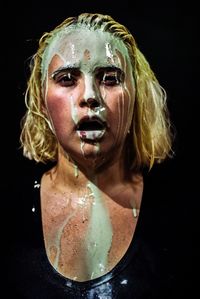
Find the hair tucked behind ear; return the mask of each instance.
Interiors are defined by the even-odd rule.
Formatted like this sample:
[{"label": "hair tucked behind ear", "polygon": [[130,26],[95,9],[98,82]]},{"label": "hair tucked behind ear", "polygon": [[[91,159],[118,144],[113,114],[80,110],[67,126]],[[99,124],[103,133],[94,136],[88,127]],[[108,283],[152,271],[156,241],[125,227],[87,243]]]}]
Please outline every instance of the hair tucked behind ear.
[{"label": "hair tucked behind ear", "polygon": [[115,21],[111,16],[99,14],[84,13],[76,17],[72,17],[68,18],[49,33],[46,33],[40,38],[38,51],[33,58],[33,65],[28,83],[25,99],[26,97],[27,112],[22,121],[22,130],[20,138],[22,146],[24,150],[24,155],[37,161],[44,162],[57,159],[57,142],[52,132],[49,127],[48,122],[42,108],[44,105],[44,98],[42,92],[42,77],[41,70],[43,55],[46,48],[51,42],[55,35],[70,25],[82,25],[108,32],[117,38],[121,39],[127,47],[132,63],[133,76],[136,84],[136,96],[132,121],[131,132],[131,137],[127,146],[127,151],[130,153],[129,158],[129,166],[134,170],[138,170],[142,167],[146,166],[151,168],[155,162],[160,162],[172,153],[171,147],[172,139],[171,127],[166,100],[166,94],[163,88],[161,87],[143,54],[140,52],[132,35],[125,26]]}]

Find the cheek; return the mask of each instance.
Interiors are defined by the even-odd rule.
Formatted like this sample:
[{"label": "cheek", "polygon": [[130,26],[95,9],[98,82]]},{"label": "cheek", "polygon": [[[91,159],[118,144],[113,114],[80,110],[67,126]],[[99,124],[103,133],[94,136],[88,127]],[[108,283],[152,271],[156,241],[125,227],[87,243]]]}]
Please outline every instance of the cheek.
[{"label": "cheek", "polygon": [[121,88],[121,92],[120,92],[110,95],[110,97],[107,97],[108,101],[107,100],[108,110],[108,119],[109,121],[111,134],[113,134],[115,141],[116,145],[118,143],[122,144],[125,139],[130,128],[131,123],[132,119],[133,111],[134,98],[130,97],[130,92],[124,88]]},{"label": "cheek", "polygon": [[112,114],[112,119],[116,121],[117,120],[121,122],[122,123],[126,121],[130,114],[131,114],[132,110],[131,105],[132,107],[131,100],[131,99],[129,95],[125,90],[121,89],[121,90],[117,92],[113,92],[107,93],[106,102],[106,104],[108,108],[108,113]]},{"label": "cheek", "polygon": [[66,97],[59,93],[51,93],[51,91],[47,92],[46,101],[47,110],[50,120],[55,128],[59,126],[60,127],[64,124],[66,128],[66,123],[69,123],[71,120],[71,114],[70,103],[68,99]]}]

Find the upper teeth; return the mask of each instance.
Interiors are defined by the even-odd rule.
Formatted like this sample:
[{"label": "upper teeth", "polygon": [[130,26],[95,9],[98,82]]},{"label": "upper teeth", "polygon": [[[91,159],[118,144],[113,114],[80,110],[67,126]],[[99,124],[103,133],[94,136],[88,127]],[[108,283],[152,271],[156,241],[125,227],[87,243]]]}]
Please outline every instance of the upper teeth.
[{"label": "upper teeth", "polygon": [[103,130],[99,130],[83,131],[78,131],[78,133],[79,137],[83,139],[94,140],[100,139],[104,134],[105,133],[105,129],[101,129]]}]

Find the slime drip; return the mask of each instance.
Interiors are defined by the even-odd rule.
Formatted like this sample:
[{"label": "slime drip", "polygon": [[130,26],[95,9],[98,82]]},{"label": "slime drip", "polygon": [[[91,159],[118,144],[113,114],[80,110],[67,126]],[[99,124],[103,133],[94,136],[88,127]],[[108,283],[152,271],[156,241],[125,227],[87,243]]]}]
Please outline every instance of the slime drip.
[{"label": "slime drip", "polygon": [[96,143],[95,146],[95,151],[97,155],[100,151],[100,143]]},{"label": "slime drip", "polygon": [[75,124],[77,124],[79,120],[78,115],[77,108],[75,104],[72,95],[70,98],[71,110],[71,112],[72,118]]},{"label": "slime drip", "polygon": [[112,235],[113,235],[111,222],[108,213],[107,209],[102,200],[98,187],[93,183],[89,181],[88,187],[91,191],[94,199],[91,212],[91,217],[90,221],[87,235],[86,240],[87,251],[86,256],[86,261],[87,265],[88,273],[91,279],[95,278],[104,274],[107,268],[107,262],[108,256],[112,241]]},{"label": "slime drip", "polygon": [[78,167],[74,162],[74,175],[77,179],[78,175]]},{"label": "slime drip", "polygon": [[84,148],[85,142],[81,141],[81,151],[83,155],[84,156],[85,156],[84,152]]}]

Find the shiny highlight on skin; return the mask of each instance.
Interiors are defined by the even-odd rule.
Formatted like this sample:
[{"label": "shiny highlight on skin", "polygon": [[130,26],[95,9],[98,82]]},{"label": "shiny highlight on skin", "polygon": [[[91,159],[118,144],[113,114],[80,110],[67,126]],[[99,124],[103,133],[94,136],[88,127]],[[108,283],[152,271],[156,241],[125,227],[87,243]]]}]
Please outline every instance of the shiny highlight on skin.
[{"label": "shiny highlight on skin", "polygon": [[[54,37],[53,44],[50,48],[45,51],[43,59],[42,76],[44,81],[48,71],[48,67],[52,59],[55,55],[59,56],[63,62],[63,67],[75,64],[79,61],[81,71],[83,75],[85,86],[84,96],[85,103],[89,99],[93,98],[100,104],[92,109],[88,106],[87,113],[88,118],[96,117],[100,118],[103,122],[107,121],[107,112],[106,108],[107,96],[106,86],[102,86],[101,92],[96,86],[92,74],[93,68],[95,65],[95,58],[98,63],[102,50],[95,48],[95,39],[93,49],[83,49],[77,46],[79,35],[86,39],[99,38],[103,41],[107,38],[110,42],[104,43],[104,51],[107,54],[103,57],[101,66],[103,65],[107,66],[111,64],[122,69],[127,76],[131,81],[129,86],[135,86],[132,75],[131,66],[127,50],[122,41],[114,38],[108,33],[100,30],[95,31],[91,36],[92,30],[84,28],[80,28],[80,32],[70,28]],[[90,190],[93,201],[89,217],[89,223],[85,240],[85,257],[87,277],[90,279],[96,278],[106,273],[108,268],[108,255],[112,244],[113,230],[108,210],[101,196],[96,177],[94,172],[93,180],[88,180],[87,187]],[[135,92],[134,88],[130,93],[125,81],[124,83],[118,82],[116,76],[116,81],[120,88],[119,94],[116,100],[116,104],[118,108],[118,122],[116,138],[113,147],[122,140],[123,143],[131,123],[134,101]],[[63,232],[68,223],[75,215],[75,210],[63,220],[53,239],[47,241],[49,255],[50,257],[53,251],[55,255],[53,265],[55,269],[59,269],[59,259],[61,252],[61,240]],[[77,103],[72,94],[70,98],[71,118],[76,126],[80,120]],[[95,155],[101,154],[101,143],[96,141],[92,134],[96,134],[97,137],[104,134],[103,129],[100,133],[91,131],[87,132],[89,139],[94,138],[93,146]],[[84,158],[85,156],[84,148],[87,142],[81,139],[81,135],[77,132],[80,139],[80,150]],[[78,167],[73,161],[74,169],[74,176],[78,179]],[[128,107],[125,112],[124,105],[125,101],[128,101]],[[47,95],[48,83],[46,83],[46,90],[45,94]],[[136,218],[135,208],[133,208],[133,214]],[[124,128],[125,116],[127,117],[126,124]],[[103,83],[106,75],[104,74]],[[83,57],[81,61],[80,57]]]},{"label": "shiny highlight on skin", "polygon": [[89,273],[90,279],[93,279],[102,275],[106,272],[108,255],[112,242],[112,236],[113,234],[112,227],[108,211],[103,201],[98,187],[97,186],[97,182],[93,183],[92,181],[88,182],[88,187],[91,191],[93,196],[93,202],[89,226],[87,234],[86,243],[87,248],[86,255],[87,268]]},{"label": "shiny highlight on skin", "polygon": [[57,231],[53,239],[50,239],[48,243],[48,247],[47,249],[49,256],[51,256],[53,251],[54,257],[53,265],[56,270],[60,269],[59,268],[59,262],[61,251],[61,240],[63,232],[66,226],[72,217],[75,215],[76,211],[75,209],[63,222],[59,229]]}]

